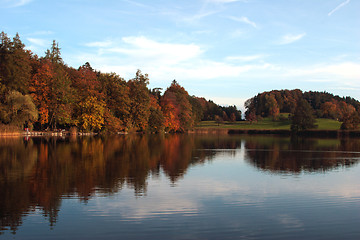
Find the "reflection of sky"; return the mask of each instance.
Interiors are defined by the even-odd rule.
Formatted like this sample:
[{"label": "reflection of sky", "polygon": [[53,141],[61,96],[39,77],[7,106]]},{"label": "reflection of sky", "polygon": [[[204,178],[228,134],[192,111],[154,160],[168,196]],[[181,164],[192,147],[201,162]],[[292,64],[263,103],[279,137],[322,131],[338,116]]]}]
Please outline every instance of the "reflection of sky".
[{"label": "reflection of sky", "polygon": [[[63,238],[81,238],[86,231],[86,239],[95,239],[106,236],[110,239],[115,236],[130,239],[152,238],[159,239],[267,239],[300,239],[357,239],[360,235],[357,225],[360,221],[360,163],[348,168],[338,168],[333,171],[314,173],[302,173],[294,175],[275,174],[258,170],[245,161],[244,148],[234,150],[218,151],[212,160],[199,165],[195,165],[187,169],[185,176],[173,184],[162,171],[158,177],[150,177],[147,181],[147,192],[142,196],[135,196],[134,189],[125,187],[113,195],[97,194],[85,204],[79,204],[78,199],[63,199],[58,221],[54,228],[44,226],[37,232],[46,233],[50,236],[56,235]],[[36,231],[29,230],[39,221],[39,215],[28,215],[16,236],[21,240],[36,236]]]},{"label": "reflection of sky", "polygon": [[[255,206],[260,207],[271,199],[283,199],[295,197],[313,199],[326,199],[326,201],[347,202],[355,202],[359,203],[360,193],[359,181],[360,171],[359,165],[347,169],[340,168],[333,172],[290,175],[277,175],[261,172],[250,166],[243,159],[244,155],[243,150],[239,149],[233,154],[229,154],[225,151],[217,153],[213,161],[203,165],[195,166],[188,170],[184,178],[175,183],[175,188],[164,174],[158,179],[149,179],[146,196],[134,198],[132,189],[125,189],[112,198],[96,198],[87,209],[91,215],[118,215],[126,219],[139,219],[172,214],[180,214],[187,215],[198,214],[207,209],[206,202],[216,199],[224,204],[235,206]],[[290,222],[294,225],[300,225],[295,219],[285,214],[279,214],[279,222]]]}]

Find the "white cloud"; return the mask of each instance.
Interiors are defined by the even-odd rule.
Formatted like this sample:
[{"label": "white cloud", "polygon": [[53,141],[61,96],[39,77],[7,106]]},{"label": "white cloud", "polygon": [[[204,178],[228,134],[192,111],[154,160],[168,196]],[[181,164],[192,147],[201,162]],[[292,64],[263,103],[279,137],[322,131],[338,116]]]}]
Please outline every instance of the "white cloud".
[{"label": "white cloud", "polygon": [[305,36],[306,36],[306,33],[303,33],[301,34],[296,35],[290,34],[285,35],[280,39],[279,44],[282,45],[289,44],[297,41],[301,39]]},{"label": "white cloud", "polygon": [[[119,40],[113,39],[85,44],[88,46],[86,53],[73,53],[71,66],[79,66],[88,61],[94,68],[103,72],[115,72],[126,79],[133,78],[137,68],[149,74],[152,85],[159,87],[166,87],[174,78],[184,85],[194,85],[194,83],[205,84],[207,88],[222,88],[230,85],[237,86],[241,89],[251,89],[252,83],[256,82],[260,84],[256,91],[261,91],[268,88],[299,88],[306,89],[311,84],[316,91],[320,88],[328,91],[335,88],[360,89],[360,62],[340,61],[333,63],[311,63],[300,66],[288,64],[282,65],[271,63],[271,57],[265,54],[237,55],[225,57],[221,60],[210,60],[207,55],[207,49],[195,43],[162,42],[143,36],[128,36]],[[234,104],[242,106],[242,102],[231,96],[218,90],[218,94],[213,94],[208,98],[215,99],[221,104]],[[249,90],[240,97],[248,98]],[[197,90],[188,88],[195,94]],[[271,83],[265,79],[271,79]]]},{"label": "white cloud", "polygon": [[86,44],[86,46],[91,47],[98,47],[103,55],[110,55],[119,54],[126,55],[132,62],[144,65],[150,65],[158,67],[172,65],[198,57],[203,51],[198,45],[194,44],[188,44],[170,43],[158,42],[143,36],[137,37],[129,36],[131,37],[123,37],[121,44],[116,44],[109,40],[102,42],[94,42]]},{"label": "white cloud", "polygon": [[95,67],[99,67],[103,71],[121,71],[119,74],[124,71],[132,73],[138,68],[145,72],[149,73],[153,78],[166,80],[173,79],[192,79],[205,80],[226,77],[237,77],[246,72],[271,69],[272,65],[265,62],[249,64],[243,64],[239,65],[238,62],[251,62],[262,58],[262,55],[242,56],[233,56],[227,57],[225,62],[209,60],[204,57],[205,50],[198,45],[194,44],[165,43],[152,40],[143,36],[137,37],[130,36],[122,38],[121,44],[115,44],[116,41],[95,42],[86,44],[89,47],[93,47],[98,49],[98,56],[91,56],[87,55],[88,61],[95,61]]},{"label": "white cloud", "polygon": [[244,23],[250,25],[255,28],[257,28],[257,24],[254,22],[250,20],[246,17],[245,16],[239,17],[232,16],[228,16],[228,18],[235,21]]},{"label": "white cloud", "polygon": [[328,13],[328,16],[330,16],[341,8],[350,3],[350,0],[345,0],[347,1],[343,2],[340,4],[338,6]]}]

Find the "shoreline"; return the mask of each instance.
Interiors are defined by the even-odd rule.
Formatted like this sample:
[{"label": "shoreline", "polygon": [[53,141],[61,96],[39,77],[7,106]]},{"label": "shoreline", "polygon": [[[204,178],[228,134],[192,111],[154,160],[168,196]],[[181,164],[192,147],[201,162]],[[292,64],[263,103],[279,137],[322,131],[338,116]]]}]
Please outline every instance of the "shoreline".
[{"label": "shoreline", "polygon": [[[360,138],[360,130],[318,130],[314,129],[301,131],[294,133],[290,130],[285,129],[231,129],[209,128],[198,128],[190,130],[184,133],[191,134],[204,134],[237,135],[269,135],[288,136],[311,137],[339,138],[349,137],[352,138]],[[55,137],[78,136],[95,136],[100,134],[91,132],[82,133],[82,132],[71,133],[68,131],[55,132],[51,131],[33,131],[29,132],[21,131],[19,132],[0,132],[0,137]],[[117,135],[123,135],[124,133],[118,131]]]},{"label": "shoreline", "polygon": [[271,135],[288,136],[311,137],[324,137],[333,138],[352,137],[356,137],[360,138],[360,130],[319,130],[315,129],[299,131],[300,132],[295,133],[290,130],[284,129],[229,129],[207,128],[203,128],[201,129],[196,129],[189,131],[189,133],[202,134],[211,134],[213,133],[218,134],[241,135]]}]

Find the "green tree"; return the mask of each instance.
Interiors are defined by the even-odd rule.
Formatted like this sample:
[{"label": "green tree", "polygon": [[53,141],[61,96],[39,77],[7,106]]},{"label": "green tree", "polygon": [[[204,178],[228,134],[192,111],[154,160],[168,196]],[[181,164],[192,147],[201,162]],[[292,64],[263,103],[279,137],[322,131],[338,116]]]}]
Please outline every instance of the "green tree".
[{"label": "green tree", "polygon": [[[104,92],[106,105],[109,110],[107,115],[106,113],[106,122],[109,127],[112,123],[116,123],[112,128],[117,130],[115,131],[125,130],[128,126],[130,122],[130,102],[131,102],[129,94],[129,88],[127,85],[125,80],[119,76],[113,73],[100,73],[98,78],[102,86],[102,92]],[[113,119],[111,120],[107,118]]]},{"label": "green tree", "polygon": [[149,83],[149,79],[147,74],[143,75],[140,70],[138,70],[135,78],[128,81],[127,84],[129,88],[129,96],[131,96],[130,107],[130,118],[129,127],[137,131],[145,131],[148,127],[148,122],[150,114],[150,94],[147,86]]},{"label": "green tree", "polygon": [[291,130],[295,132],[314,128],[318,127],[315,124],[316,121],[314,115],[313,110],[311,106],[306,100],[302,99],[301,98],[298,102],[291,120]]},{"label": "green tree", "polygon": [[38,117],[38,113],[35,105],[32,100],[31,96],[27,95],[23,95],[19,92],[13,90],[7,95],[6,100],[6,106],[7,110],[6,113],[6,118],[8,121],[8,123],[19,127],[23,127],[23,125],[27,122],[32,122],[36,121]]},{"label": "green tree", "polygon": [[53,41],[51,48],[46,50],[44,58],[49,60],[53,63],[58,64],[64,64],[64,63],[61,57],[61,48],[60,48],[58,43],[54,40]]},{"label": "green tree", "polygon": [[161,108],[156,99],[154,96],[151,96],[150,110],[150,114],[148,124],[148,128],[150,132],[161,132],[164,130],[164,126],[165,120],[163,113],[161,110]]},{"label": "green tree", "polygon": [[3,31],[0,35],[0,77],[2,80],[4,85],[10,90],[15,90],[20,92],[23,94],[28,94],[28,83],[31,78],[32,66],[31,68],[32,58],[32,53],[28,50],[24,49],[25,45],[22,43],[18,34],[16,34],[12,42]]}]

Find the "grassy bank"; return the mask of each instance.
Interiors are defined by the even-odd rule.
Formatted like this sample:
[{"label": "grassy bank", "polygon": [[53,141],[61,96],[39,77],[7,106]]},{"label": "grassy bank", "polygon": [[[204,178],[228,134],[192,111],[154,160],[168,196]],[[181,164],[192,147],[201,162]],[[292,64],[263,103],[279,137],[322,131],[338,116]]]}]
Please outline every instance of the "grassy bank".
[{"label": "grassy bank", "polygon": [[[200,123],[192,132],[204,134],[208,133],[227,134],[235,134],[258,135],[256,134],[265,135],[273,134],[278,135],[289,136],[292,134],[290,128],[291,124],[289,120],[273,121],[268,118],[262,120],[255,123],[251,123],[246,121],[241,121],[233,123],[229,122],[224,122],[219,124],[214,121],[205,121]],[[316,123],[319,127],[317,129],[313,129],[302,131],[297,133],[298,136],[309,137],[337,138],[342,137],[351,137],[360,138],[360,130],[354,130],[348,131],[340,130],[341,122],[329,119],[317,119]]]},{"label": "grassy bank", "polygon": [[[265,118],[259,121],[251,123],[247,121],[229,122],[217,123],[214,121],[205,121],[199,122],[201,123],[194,128],[196,129],[224,129],[247,130],[290,130],[290,126],[291,124],[290,120],[284,120],[274,121],[269,118]],[[340,130],[341,122],[335,120],[329,119],[317,119],[316,123],[318,126],[317,130]]]}]

